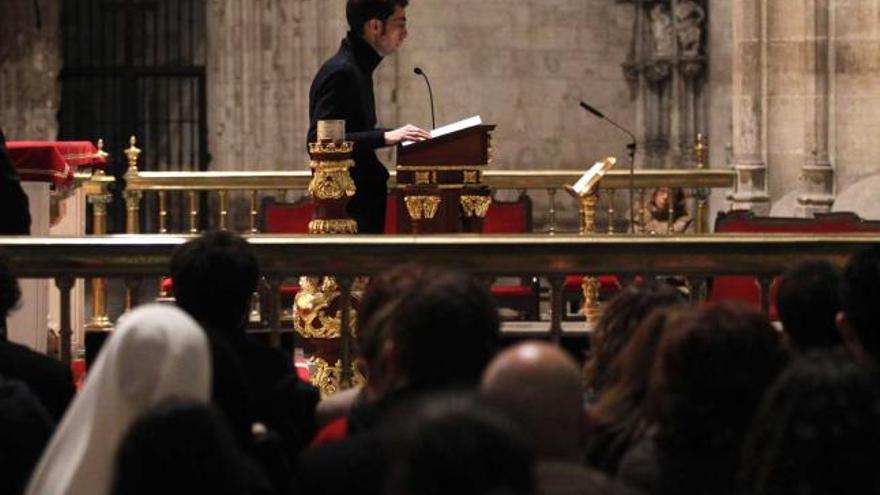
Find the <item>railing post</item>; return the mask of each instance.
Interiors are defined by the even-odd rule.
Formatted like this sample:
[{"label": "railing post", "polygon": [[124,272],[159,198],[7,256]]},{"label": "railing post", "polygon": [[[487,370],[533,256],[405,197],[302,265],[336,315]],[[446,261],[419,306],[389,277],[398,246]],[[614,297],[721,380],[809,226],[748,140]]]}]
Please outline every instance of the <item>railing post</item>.
[{"label": "railing post", "polygon": [[[135,234],[140,233],[139,214],[140,202],[142,198],[142,191],[130,190],[127,186],[124,196],[126,204],[126,232],[130,234]],[[130,141],[130,147],[124,151],[127,159],[128,167],[124,177],[129,184],[136,179],[139,173],[137,163],[142,150],[136,147],[136,140],[135,136],[131,136]]]},{"label": "railing post", "polygon": [[562,294],[565,281],[565,277],[560,275],[555,275],[547,278],[550,284],[551,294],[551,324],[549,332],[552,340],[557,343],[561,341],[562,335],[562,325],[561,325],[563,310],[563,299]]},{"label": "railing post", "polygon": [[547,191],[549,199],[548,222],[548,231],[549,235],[556,235],[556,196],[557,190],[554,188],[549,188]]},{"label": "railing post", "polygon": [[353,279],[349,277],[340,277],[338,280],[340,290],[341,324],[341,386],[346,389],[352,387],[352,375],[353,355],[351,315],[352,303],[352,287]]},{"label": "railing post", "polygon": [[65,276],[55,278],[55,283],[60,293],[60,356],[63,363],[68,364],[71,362],[71,339],[72,333],[71,310],[71,290],[75,281],[73,277]]},{"label": "railing post", "polygon": [[[102,169],[96,169],[89,180],[83,185],[87,200],[92,206],[92,217],[93,221],[92,234],[96,236],[106,235],[107,231],[106,219],[107,215],[107,206],[112,200],[112,196],[107,190],[110,183],[114,182],[114,177],[106,175]],[[107,283],[105,278],[93,278],[91,282],[92,304],[92,312],[91,317],[84,327],[84,331],[105,331],[111,328],[112,324],[107,314],[106,301],[106,289]]]},{"label": "railing post", "polygon": [[257,191],[253,189],[250,194],[250,234],[257,234],[259,231],[257,227],[257,218],[258,214],[257,205]]},{"label": "railing post", "polygon": [[189,205],[189,234],[198,234],[198,221],[199,211],[197,199],[197,195],[195,191],[188,191]]},{"label": "railing post", "polygon": [[[584,298],[583,313],[588,324],[597,321],[601,313],[598,299],[599,291],[599,281],[597,277],[593,276],[587,276],[583,278],[582,287]],[[581,235],[588,235],[596,233],[596,211],[598,203],[598,196],[595,191],[581,197]]]}]

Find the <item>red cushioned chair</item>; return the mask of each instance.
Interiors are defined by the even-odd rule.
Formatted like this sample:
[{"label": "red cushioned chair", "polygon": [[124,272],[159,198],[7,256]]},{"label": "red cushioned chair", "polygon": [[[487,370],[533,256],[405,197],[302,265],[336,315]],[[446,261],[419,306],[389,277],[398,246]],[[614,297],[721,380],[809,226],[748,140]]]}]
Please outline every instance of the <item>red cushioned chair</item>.
[{"label": "red cushioned chair", "polygon": [[[315,205],[310,198],[305,198],[293,203],[278,202],[271,198],[265,198],[262,203],[261,232],[268,234],[308,234],[308,225],[314,216]],[[281,284],[282,308],[291,308],[295,297],[300,292],[301,288],[298,284]]]},{"label": "red cushioned chair", "polygon": [[[483,223],[483,234],[505,234],[532,233],[532,205],[531,200],[524,192],[516,200],[507,202],[494,200],[490,206]],[[512,309],[516,311],[520,320],[539,320],[540,289],[537,279],[533,277],[522,277],[518,285],[494,284],[490,290],[499,307]]]},{"label": "red cushioned chair", "polygon": [[[880,222],[862,220],[857,215],[848,212],[820,213],[811,218],[758,217],[748,210],[737,210],[728,212],[719,212],[715,225],[715,233],[841,233],[880,232]],[[713,279],[708,301],[733,300],[740,300],[760,308],[762,299],[761,288],[757,278],[745,276],[720,276]],[[770,284],[770,299],[769,318],[776,321],[778,317],[775,301],[778,277]]]}]

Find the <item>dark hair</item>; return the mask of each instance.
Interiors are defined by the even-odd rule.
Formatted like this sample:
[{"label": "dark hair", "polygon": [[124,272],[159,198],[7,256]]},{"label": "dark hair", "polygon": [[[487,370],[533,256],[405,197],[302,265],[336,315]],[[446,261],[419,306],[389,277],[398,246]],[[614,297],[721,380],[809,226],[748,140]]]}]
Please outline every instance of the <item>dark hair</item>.
[{"label": "dark hair", "polygon": [[179,306],[192,315],[197,321],[210,328],[223,331],[242,329],[247,316],[252,295],[258,285],[259,267],[254,253],[248,242],[239,236],[226,232],[209,232],[197,239],[185,243],[176,250],[171,261],[171,271],[175,297]]},{"label": "dark hair", "polygon": [[239,449],[235,439],[221,415],[209,406],[185,401],[167,401],[150,410],[132,425],[120,445],[116,458],[116,470],[112,494],[121,495],[168,493],[189,493],[240,494],[252,493],[255,486],[269,486],[251,462]]},{"label": "dark hair", "polygon": [[356,34],[361,36],[364,32],[364,24],[371,19],[376,19],[384,21],[391,17],[394,13],[396,7],[406,8],[408,5],[408,0],[348,0],[346,7],[346,16],[350,29]]},{"label": "dark hair", "polygon": [[667,333],[662,342],[650,392],[651,408],[659,422],[661,437],[677,444],[725,448],[738,443],[763,393],[785,364],[787,357],[777,332],[765,317],[751,307],[737,302],[724,302],[702,308],[686,324]]},{"label": "dark hair", "polygon": [[12,264],[9,256],[5,251],[0,251],[0,319],[5,319],[11,310],[15,308],[19,301],[21,296],[20,288],[16,277],[12,269]]},{"label": "dark hair", "polygon": [[836,317],[840,309],[839,286],[840,278],[836,269],[830,262],[817,260],[802,262],[789,270],[783,275],[777,291],[777,306],[784,330],[789,337],[795,348],[802,350],[821,347],[832,347],[842,344],[842,339],[836,325]]},{"label": "dark hair", "polygon": [[495,352],[499,336],[499,316],[493,300],[486,288],[469,275],[449,269],[426,268],[416,278],[416,285],[409,292],[402,295],[390,319],[388,332],[395,343],[399,366],[410,387],[426,390],[439,387],[472,386],[478,382],[483,371]]},{"label": "dark hair", "polygon": [[[687,209],[685,199],[685,194],[683,188],[666,188],[668,191],[668,202],[673,206],[673,221],[687,214]],[[656,194],[663,188],[656,188],[652,194],[651,199],[648,204],[648,208],[652,217],[657,220],[662,221],[668,220],[669,214],[669,208],[659,208],[654,201]]]},{"label": "dark hair", "polygon": [[875,367],[858,364],[844,352],[815,351],[805,355],[784,372],[769,390],[755,418],[743,452],[742,484],[748,494],[759,495],[806,493],[843,495],[880,492],[880,472],[877,467],[880,456],[877,447],[880,442],[880,383]]},{"label": "dark hair", "polygon": [[508,419],[469,398],[450,396],[441,396],[428,399],[410,416],[392,442],[392,466],[389,478],[389,494],[394,495],[420,495],[443,494],[480,495],[497,494],[526,495],[533,492],[534,482],[531,453],[519,429]]},{"label": "dark hair", "polygon": [[624,454],[644,437],[650,426],[647,416],[647,400],[650,381],[662,337],[672,329],[683,325],[693,313],[685,308],[665,308],[653,312],[639,325],[629,342],[611,364],[609,381],[604,392],[598,399],[591,412],[591,418],[594,424],[587,446],[587,462],[601,469],[610,475],[615,475]]},{"label": "dark hair", "polygon": [[401,298],[416,289],[425,275],[425,266],[413,263],[407,263],[383,272],[372,277],[358,306],[356,341],[360,357],[369,363],[377,358],[387,335],[388,322],[393,315]]},{"label": "dark hair", "polygon": [[681,293],[669,284],[658,282],[650,282],[643,285],[631,285],[625,288],[608,303],[590,336],[590,352],[584,368],[586,384],[595,393],[600,394],[608,382],[611,363],[626,345],[642,320],[655,309],[683,305],[685,301]]},{"label": "dark hair", "polygon": [[844,269],[841,284],[841,304],[848,323],[856,334],[862,347],[870,357],[876,360],[880,360],[880,297],[880,246],[876,246],[855,254],[850,257]]}]

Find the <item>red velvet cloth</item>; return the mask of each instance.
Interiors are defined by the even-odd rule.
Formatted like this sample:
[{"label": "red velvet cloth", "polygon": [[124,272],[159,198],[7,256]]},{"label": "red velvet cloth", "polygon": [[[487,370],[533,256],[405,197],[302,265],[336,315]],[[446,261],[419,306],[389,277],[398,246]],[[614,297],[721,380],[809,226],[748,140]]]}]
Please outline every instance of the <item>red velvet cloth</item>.
[{"label": "red velvet cloth", "polygon": [[106,159],[98,154],[98,149],[89,141],[8,141],[7,146],[8,154],[22,181],[52,182],[57,187],[68,187],[72,182],[75,169],[79,167],[89,167],[102,166],[106,163]]}]

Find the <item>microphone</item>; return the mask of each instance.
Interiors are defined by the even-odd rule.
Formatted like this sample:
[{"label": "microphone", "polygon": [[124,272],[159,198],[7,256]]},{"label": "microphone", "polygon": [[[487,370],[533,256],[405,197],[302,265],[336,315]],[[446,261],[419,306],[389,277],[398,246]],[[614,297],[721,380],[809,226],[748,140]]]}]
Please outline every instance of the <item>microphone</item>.
[{"label": "microphone", "polygon": [[436,128],[435,113],[434,102],[432,90],[431,85],[427,76],[423,70],[419,67],[414,67],[414,73],[423,77],[426,83],[428,88],[431,107],[432,129]]},{"label": "microphone", "polygon": [[634,134],[629,130],[620,125],[614,121],[608,118],[600,111],[583,101],[578,104],[586,110],[595,116],[609,123],[613,126],[627,134],[631,140],[627,147],[630,160],[629,166],[630,188],[630,233],[634,233],[634,226],[635,222],[634,215],[634,159],[636,151],[636,146],[637,140]]}]

